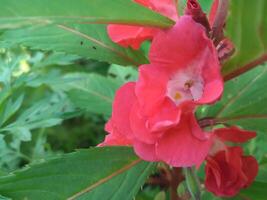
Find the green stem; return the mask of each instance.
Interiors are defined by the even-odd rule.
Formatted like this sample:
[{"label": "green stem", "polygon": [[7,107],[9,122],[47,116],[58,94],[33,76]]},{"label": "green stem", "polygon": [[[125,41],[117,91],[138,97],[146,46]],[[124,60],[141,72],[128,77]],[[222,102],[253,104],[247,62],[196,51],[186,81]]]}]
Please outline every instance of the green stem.
[{"label": "green stem", "polygon": [[186,184],[193,200],[201,200],[201,189],[200,191],[201,185],[200,187],[200,182],[196,174],[194,169],[191,167],[187,167],[189,168],[184,168],[184,171],[186,180]]},{"label": "green stem", "polygon": [[29,162],[31,162],[31,158],[28,156],[20,152],[18,152],[19,157],[23,158],[24,159]]}]

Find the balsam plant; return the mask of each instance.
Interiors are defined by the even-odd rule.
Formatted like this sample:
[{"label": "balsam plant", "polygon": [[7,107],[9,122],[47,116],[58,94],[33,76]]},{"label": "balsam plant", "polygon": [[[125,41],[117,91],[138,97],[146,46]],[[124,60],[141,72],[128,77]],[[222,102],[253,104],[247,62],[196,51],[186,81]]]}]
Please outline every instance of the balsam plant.
[{"label": "balsam plant", "polygon": [[95,0],[19,0],[1,0],[0,24],[0,191],[1,199],[58,200],[68,199],[113,200],[137,199],[141,200],[160,199],[180,200],[239,199],[262,200],[266,198],[266,146],[267,118],[266,99],[267,23],[266,19],[267,3],[263,0],[250,1],[246,0]]}]

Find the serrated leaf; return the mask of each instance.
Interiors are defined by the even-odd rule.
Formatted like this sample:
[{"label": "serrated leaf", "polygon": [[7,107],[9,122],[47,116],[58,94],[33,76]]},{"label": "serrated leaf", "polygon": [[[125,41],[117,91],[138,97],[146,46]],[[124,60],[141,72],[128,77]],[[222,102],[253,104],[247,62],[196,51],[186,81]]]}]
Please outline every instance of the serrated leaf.
[{"label": "serrated leaf", "polygon": [[1,43],[0,46],[4,46],[18,44],[22,44],[33,49],[50,50],[58,52],[61,52],[73,55],[77,55],[82,57],[124,65],[138,65],[149,62],[147,60],[141,51],[135,51],[129,48],[123,48],[112,42],[107,34],[105,25],[89,24],[78,24],[74,25],[67,24],[63,25],[39,26],[34,26],[21,29],[7,31],[0,36]]},{"label": "serrated leaf", "polygon": [[147,163],[142,161],[136,157],[131,149],[127,147],[113,147],[111,148],[97,148],[86,150],[81,150],[77,152],[65,155],[59,158],[51,159],[42,163],[33,165],[25,169],[18,171],[13,174],[8,176],[0,177],[0,193],[4,196],[19,200],[25,199],[32,200],[50,200],[81,199],[100,200],[110,199],[115,200],[120,199],[131,200],[143,184],[146,177],[150,174],[153,169],[153,163]]},{"label": "serrated leaf", "polygon": [[45,0],[47,1],[39,0],[31,0],[30,2],[27,0],[1,0],[0,28],[14,28],[25,25],[32,24],[37,24],[64,23],[68,22],[75,23],[117,23],[134,24],[155,26],[162,27],[170,27],[174,22],[166,17],[152,11],[130,0],[89,0]]},{"label": "serrated leaf", "polygon": [[267,60],[267,20],[266,16],[267,8],[267,2],[264,0],[251,1],[249,0],[235,0],[230,2],[230,6],[229,17],[226,24],[226,35],[235,43],[236,51],[232,59],[231,59],[224,65],[223,69],[223,73],[226,77],[232,75],[230,74],[237,71],[241,68],[248,67],[247,64],[262,58],[262,62]]}]

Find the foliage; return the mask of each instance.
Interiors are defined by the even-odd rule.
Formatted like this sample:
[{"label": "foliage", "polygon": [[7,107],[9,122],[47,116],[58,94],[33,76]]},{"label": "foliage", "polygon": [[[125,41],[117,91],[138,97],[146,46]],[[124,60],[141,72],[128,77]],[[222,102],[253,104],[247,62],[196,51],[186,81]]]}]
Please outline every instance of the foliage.
[{"label": "foliage", "polygon": [[[111,41],[106,30],[108,23],[119,23],[164,28],[170,27],[174,24],[172,20],[135,3],[129,0],[75,0],[49,0],[45,1],[39,0],[0,0],[1,5],[0,22],[0,199],[88,199],[92,200],[107,199],[138,199],[136,200],[168,199],[171,195],[165,185],[155,186],[149,183],[151,174],[159,178],[162,165],[139,160],[130,147],[95,147],[105,136],[104,126],[112,111],[112,103],[117,89],[123,84],[137,79],[137,66],[148,63],[149,42],[143,44],[141,49],[137,50],[122,47]],[[199,120],[213,120],[213,124],[237,125],[246,129],[257,131],[257,137],[244,146],[245,151],[255,156],[260,164],[259,174],[252,186],[241,191],[233,200],[251,199],[260,200],[266,198],[267,176],[266,164],[267,156],[266,140],[267,120],[266,92],[267,76],[267,65],[263,64],[267,53],[267,22],[265,14],[267,10],[267,2],[263,0],[254,1],[242,0],[230,1],[229,15],[226,25],[226,35],[234,42],[236,49],[235,54],[223,65],[222,72],[226,78],[246,68],[251,70],[225,83],[224,93],[220,101],[213,105],[199,107],[197,114]],[[180,184],[184,195],[192,195],[194,200],[200,197],[199,184],[193,176],[195,172],[187,169],[187,184]],[[223,199],[202,190],[200,199],[215,200]],[[204,11],[208,12],[213,1],[199,0]],[[184,9],[186,1],[180,1],[179,12]],[[203,180],[203,166],[198,174]]]}]

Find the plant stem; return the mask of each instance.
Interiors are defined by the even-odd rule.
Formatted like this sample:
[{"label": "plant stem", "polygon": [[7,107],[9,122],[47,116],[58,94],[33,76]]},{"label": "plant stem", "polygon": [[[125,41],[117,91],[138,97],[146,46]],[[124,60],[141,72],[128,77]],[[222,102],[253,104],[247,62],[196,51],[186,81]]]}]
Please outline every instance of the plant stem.
[{"label": "plant stem", "polygon": [[184,177],[182,172],[182,168],[174,168],[176,167],[172,168],[172,170],[170,170],[170,192],[171,200],[180,200],[182,199],[178,196],[177,192],[177,188],[180,183],[184,180]]},{"label": "plant stem", "polygon": [[212,27],[211,36],[214,40],[215,45],[217,45],[223,37],[223,27],[224,27],[227,15],[228,14],[229,0],[219,0],[219,2],[217,10],[215,17],[215,19]]},{"label": "plant stem", "polygon": [[258,58],[249,63],[234,71],[224,76],[224,81],[228,81],[248,71],[261,64],[265,62],[267,62],[267,53],[265,54],[264,54]]},{"label": "plant stem", "polygon": [[28,156],[20,152],[18,152],[18,155],[22,158],[29,162],[31,162],[31,158]]}]

